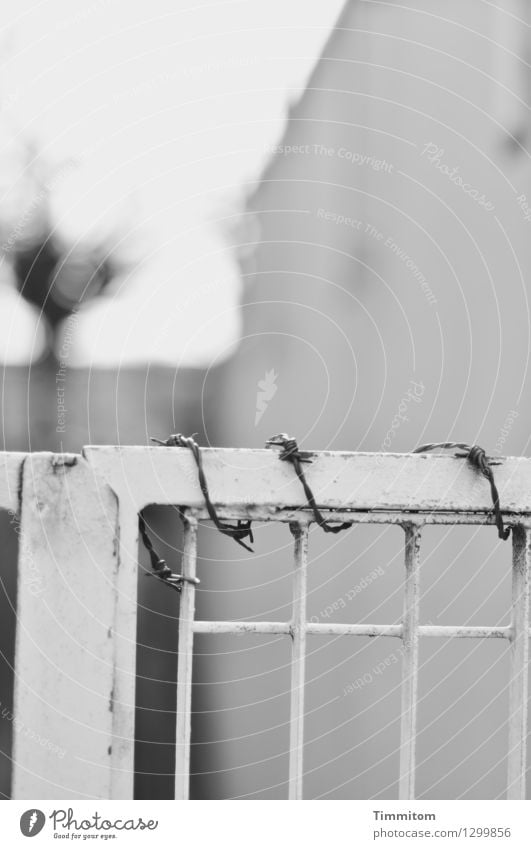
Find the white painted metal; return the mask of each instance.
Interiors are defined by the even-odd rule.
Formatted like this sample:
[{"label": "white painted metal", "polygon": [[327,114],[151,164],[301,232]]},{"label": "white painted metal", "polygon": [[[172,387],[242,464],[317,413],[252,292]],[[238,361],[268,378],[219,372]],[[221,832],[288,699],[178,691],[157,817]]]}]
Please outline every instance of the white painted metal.
[{"label": "white painted metal", "polygon": [[[119,671],[116,664],[116,643],[113,632],[116,610],[116,577],[118,566],[116,543],[118,516],[115,496],[79,456],[36,454],[27,457],[24,466],[17,601],[12,794],[17,799],[108,798],[113,795],[112,768],[112,748],[116,743],[116,729],[113,722],[114,692]],[[132,777],[132,740],[130,754],[128,775]]]},{"label": "white painted metal", "polygon": [[[193,658],[193,625],[195,610],[195,583],[184,582],[180,602],[178,648],[176,748],[175,787],[175,798],[182,800],[189,799],[190,746],[191,742],[191,721]],[[185,519],[184,543],[181,573],[190,578],[196,578],[197,550],[197,520],[190,516]]]},{"label": "white painted metal", "polygon": [[[304,470],[318,503],[323,508],[363,510],[424,511],[491,511],[492,505],[488,482],[464,460],[449,456],[320,452]],[[140,507],[150,503],[187,505],[196,508],[204,508],[204,501],[198,484],[195,463],[188,449],[157,447],[104,447],[85,447],[84,454],[115,491],[128,492],[131,501]],[[276,450],[203,449],[204,466],[213,502],[222,506],[247,508],[249,504],[259,505],[258,515],[265,519],[275,519],[279,509],[301,506],[304,502],[300,484],[289,463],[279,462]],[[496,479],[504,512],[531,512],[531,458],[505,458],[496,469]]]},{"label": "white painted metal", "polygon": [[526,764],[528,713],[528,674],[529,652],[529,576],[531,549],[531,531],[521,526],[513,530],[512,625],[511,650],[511,674],[509,690],[509,738],[507,799],[526,799]]},{"label": "white painted metal", "polygon": [[118,567],[114,577],[115,607],[113,631],[115,672],[114,677],[113,700],[112,799],[128,799],[133,797],[135,707],[137,612],[138,539],[139,533],[138,515],[130,507],[125,497],[117,498],[118,514],[118,528],[117,543]]},{"label": "white painted metal", "polygon": [[402,633],[403,647],[402,692],[400,754],[399,799],[413,799],[415,795],[415,765],[417,698],[418,693],[419,607],[420,603],[419,588],[420,581],[419,570],[420,526],[408,523],[405,527],[406,542],[405,549],[405,563],[406,569],[404,598],[403,629]]},{"label": "white painted metal", "polygon": [[[223,634],[270,634],[287,635],[291,633],[291,626],[290,622],[246,621],[207,621],[195,620],[193,624],[194,633]],[[374,637],[378,636],[402,638],[403,632],[402,625],[323,623],[308,621],[305,634],[316,635]],[[511,639],[513,631],[511,626],[450,626],[418,625],[418,637],[459,638],[480,638]]]},{"label": "white painted metal", "polygon": [[303,799],[303,770],[304,724],[305,669],[306,649],[306,611],[308,544],[308,525],[291,525],[294,542],[293,613],[290,631],[292,640],[291,679],[290,725],[289,778],[289,799],[298,800]]},{"label": "white painted metal", "polygon": [[291,623],[273,622],[231,621],[207,621],[195,620],[192,626],[194,633],[223,634],[229,634],[233,635],[244,634],[280,634],[289,635],[291,632]]},{"label": "white painted metal", "polygon": [[26,455],[22,453],[16,453],[0,452],[0,508],[15,513],[19,511],[20,503],[19,505],[20,496],[22,468]]}]

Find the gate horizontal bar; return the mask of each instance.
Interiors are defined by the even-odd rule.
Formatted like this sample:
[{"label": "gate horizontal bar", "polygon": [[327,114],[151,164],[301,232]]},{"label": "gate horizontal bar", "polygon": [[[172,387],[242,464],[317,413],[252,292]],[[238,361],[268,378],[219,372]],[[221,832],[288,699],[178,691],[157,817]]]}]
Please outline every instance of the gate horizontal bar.
[{"label": "gate horizontal bar", "polygon": [[[196,620],[193,624],[193,633],[238,635],[243,634],[276,635],[290,635],[294,632],[291,623],[286,622],[220,621],[212,621]],[[385,637],[403,638],[402,625],[355,624],[343,623],[316,623],[309,621],[304,629],[308,635],[334,636]],[[511,626],[502,627],[484,626],[450,626],[422,625],[418,627],[419,637],[494,639],[511,639],[513,632]]]}]

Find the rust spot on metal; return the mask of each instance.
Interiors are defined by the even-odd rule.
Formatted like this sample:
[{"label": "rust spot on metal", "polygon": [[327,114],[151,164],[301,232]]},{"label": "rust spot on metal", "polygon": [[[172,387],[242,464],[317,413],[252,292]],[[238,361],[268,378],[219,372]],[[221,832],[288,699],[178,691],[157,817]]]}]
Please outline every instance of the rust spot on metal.
[{"label": "rust spot on metal", "polygon": [[18,474],[17,489],[17,502],[18,506],[17,513],[20,518],[22,511],[23,488],[24,476],[24,470],[25,464],[27,457],[24,457],[20,465]]},{"label": "rust spot on metal", "polygon": [[69,468],[76,466],[80,455],[70,454],[57,454],[52,456],[51,464],[53,473],[56,474],[59,469]]}]

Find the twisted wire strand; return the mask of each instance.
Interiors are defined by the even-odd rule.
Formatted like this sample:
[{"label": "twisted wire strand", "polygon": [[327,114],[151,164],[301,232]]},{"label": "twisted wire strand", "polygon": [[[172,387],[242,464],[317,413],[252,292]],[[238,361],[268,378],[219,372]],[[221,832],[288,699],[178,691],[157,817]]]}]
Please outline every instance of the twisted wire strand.
[{"label": "twisted wire strand", "polygon": [[155,549],[147,531],[145,520],[141,512],[139,515],[139,529],[143,544],[149,554],[151,562],[152,573],[145,576],[148,577],[154,577],[161,581],[181,594],[183,582],[187,581],[196,584],[200,583],[199,579],[195,578],[188,578],[182,575],[174,573],[172,571],[164,559],[159,556]]},{"label": "twisted wire strand", "polygon": [[480,446],[476,445],[471,446],[465,443],[451,442],[443,443],[428,443],[417,448],[411,453],[422,453],[430,451],[434,449],[452,449],[459,448],[466,453],[457,455],[466,458],[489,482],[494,514],[499,538],[503,540],[508,540],[511,529],[510,527],[504,528],[503,517],[501,511],[499,495],[496,485],[492,469],[485,451]]},{"label": "twisted wire strand", "polygon": [[302,466],[303,463],[311,463],[311,452],[300,451],[296,439],[290,437],[286,434],[282,433],[268,439],[266,443],[266,447],[273,447],[277,446],[281,448],[279,455],[279,460],[290,462],[293,466],[297,476],[303,487],[306,498],[314,516],[315,521],[322,529],[325,533],[338,533],[352,527],[353,522],[343,522],[339,524],[332,524],[324,518],[317,505],[312,491],[306,479]]},{"label": "twisted wire strand", "polygon": [[150,440],[164,446],[183,447],[188,448],[191,452],[197,465],[199,486],[203,495],[209,516],[219,532],[233,539],[237,543],[248,551],[253,553],[253,549],[243,541],[248,538],[252,544],[254,540],[251,520],[237,520],[237,525],[232,525],[219,519],[215,508],[211,500],[204,470],[202,456],[200,448],[193,436],[187,437],[181,434],[173,434],[165,440],[154,438]]}]

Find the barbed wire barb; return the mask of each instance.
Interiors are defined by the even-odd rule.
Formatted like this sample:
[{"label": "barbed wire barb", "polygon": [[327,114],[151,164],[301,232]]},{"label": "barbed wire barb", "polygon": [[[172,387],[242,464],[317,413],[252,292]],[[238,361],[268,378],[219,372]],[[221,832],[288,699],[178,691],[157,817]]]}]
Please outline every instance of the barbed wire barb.
[{"label": "barbed wire barb", "polygon": [[300,451],[296,440],[285,433],[281,433],[272,437],[266,441],[266,447],[281,447],[279,458],[283,461],[287,461],[292,464],[304,490],[309,505],[313,513],[316,522],[326,533],[337,533],[352,527],[353,522],[343,522],[339,524],[332,524],[324,518],[317,505],[312,491],[306,479],[302,466],[303,463],[311,463],[311,452]]},{"label": "barbed wire barb", "polygon": [[254,540],[251,520],[237,520],[237,525],[232,525],[219,519],[215,508],[211,500],[204,470],[202,456],[200,448],[193,436],[187,437],[179,433],[170,435],[166,440],[151,437],[151,441],[163,446],[188,448],[191,452],[197,465],[199,485],[204,498],[207,510],[210,518],[220,533],[229,537],[249,552],[254,553],[252,548],[243,541],[248,538],[252,544]]},{"label": "barbed wire barb", "polygon": [[499,461],[491,460],[480,446],[476,445],[471,446],[466,443],[456,442],[445,442],[441,443],[429,443],[418,447],[411,453],[423,453],[431,451],[435,449],[460,449],[465,453],[458,453],[454,456],[467,459],[489,482],[493,506],[493,510],[499,538],[505,541],[509,538],[511,530],[510,526],[504,528],[503,516],[501,511],[499,495],[494,478],[494,474],[491,467],[493,465],[499,465]]}]

